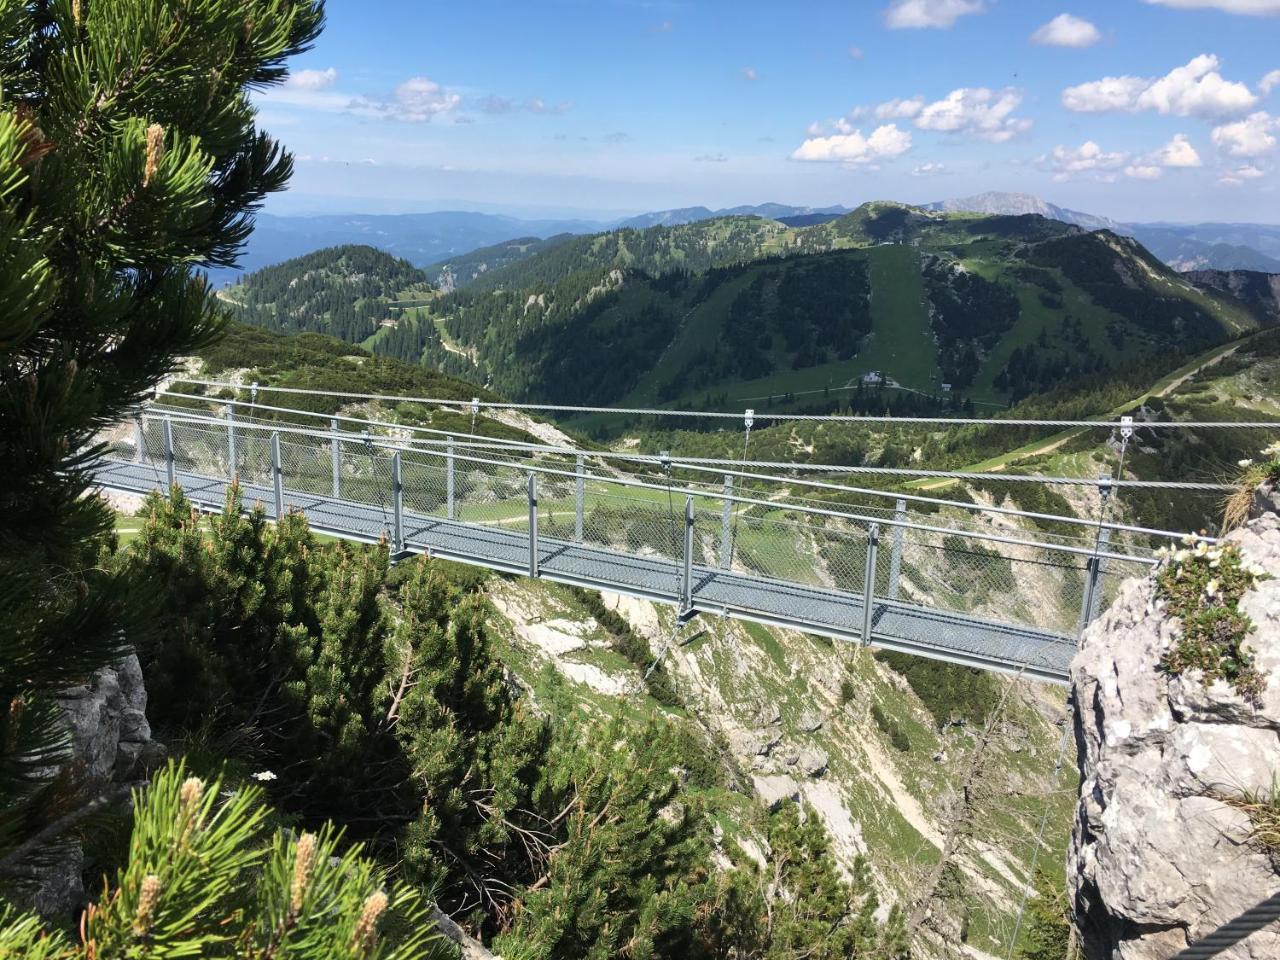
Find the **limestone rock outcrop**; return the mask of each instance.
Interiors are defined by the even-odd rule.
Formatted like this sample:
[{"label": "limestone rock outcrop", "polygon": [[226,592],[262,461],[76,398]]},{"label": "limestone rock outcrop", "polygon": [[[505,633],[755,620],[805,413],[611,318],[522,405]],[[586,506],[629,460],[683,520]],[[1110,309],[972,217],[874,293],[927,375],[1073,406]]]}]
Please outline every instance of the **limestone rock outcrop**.
[{"label": "limestone rock outcrop", "polygon": [[[1254,839],[1250,816],[1234,802],[1248,794],[1270,796],[1280,779],[1280,518],[1268,511],[1226,538],[1238,545],[1246,561],[1261,564],[1274,578],[1257,582],[1239,604],[1257,627],[1248,640],[1267,685],[1257,703],[1250,703],[1221,680],[1205,687],[1197,673],[1174,677],[1160,670],[1161,653],[1178,637],[1181,625],[1162,610],[1151,578],[1127,582],[1110,609],[1087,630],[1072,669],[1081,791],[1068,859],[1068,885],[1086,955],[1091,960],[1165,960],[1280,890],[1280,862]],[[1280,934],[1273,925],[1220,954],[1228,960],[1273,960],[1280,955]]]},{"label": "limestone rock outcrop", "polygon": [[[100,795],[139,779],[163,757],[163,748],[151,739],[151,730],[145,714],[147,699],[141,667],[136,656],[131,654],[115,664],[96,671],[86,683],[69,688],[58,697],[71,743],[70,773],[86,798]],[[67,916],[82,905],[86,896],[82,877],[88,865],[80,842],[63,838],[57,859],[39,868],[37,881],[27,894],[29,905],[47,917]]]}]

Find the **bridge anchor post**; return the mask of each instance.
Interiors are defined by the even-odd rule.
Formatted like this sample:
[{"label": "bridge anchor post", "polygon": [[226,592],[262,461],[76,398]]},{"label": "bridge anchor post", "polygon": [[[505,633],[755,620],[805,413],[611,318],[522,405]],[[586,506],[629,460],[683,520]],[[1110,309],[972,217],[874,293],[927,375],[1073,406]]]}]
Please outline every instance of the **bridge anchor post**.
[{"label": "bridge anchor post", "polygon": [[282,463],[279,432],[272,432],[271,437],[272,470],[275,513],[275,518],[278,524],[284,517],[284,507]]},{"label": "bridge anchor post", "polygon": [[446,454],[445,458],[446,480],[446,519],[451,520],[456,520],[455,491],[455,468],[454,439],[451,435],[446,440]]},{"label": "bridge anchor post", "polygon": [[163,424],[164,450],[168,485],[171,491],[176,484],[176,470],[173,439],[171,418],[165,416]]},{"label": "bridge anchor post", "polygon": [[398,555],[404,551],[405,543],[403,517],[403,490],[401,456],[397,450],[392,457],[393,509],[393,543],[394,553]]},{"label": "bridge anchor post", "polygon": [[692,609],[692,570],[694,543],[694,506],[693,497],[689,496],[686,500],[685,511],[685,520],[683,544],[683,563],[679,609],[682,615]]},{"label": "bridge anchor post", "polygon": [[[888,598],[895,601],[899,595],[901,568],[905,532],[905,528],[900,525],[896,525],[893,530],[889,573]],[[906,504],[905,500],[896,500],[894,518],[899,524],[905,523],[907,519]]]},{"label": "bridge anchor post", "polygon": [[575,474],[575,518],[574,541],[580,544],[583,540],[584,528],[585,481],[585,468],[583,456],[579,455],[576,457]]},{"label": "bridge anchor post", "polygon": [[529,577],[539,577],[537,491],[537,481],[536,474],[529,472],[527,482],[527,489],[529,520],[529,552],[528,565]]},{"label": "bridge anchor post", "polygon": [[337,418],[330,420],[331,466],[331,481],[332,495],[334,499],[341,499],[341,487],[342,443]]},{"label": "bridge anchor post", "polygon": [[135,440],[134,461],[139,463],[144,462],[146,450],[145,445],[144,417],[138,416],[135,420]]},{"label": "bridge anchor post", "polygon": [[724,477],[724,493],[725,499],[723,504],[721,538],[719,565],[722,570],[729,570],[732,564],[733,534],[732,524],[733,508],[733,501],[729,498],[733,495],[734,477],[727,473]]},{"label": "bridge anchor post", "polygon": [[864,647],[870,645],[873,623],[873,608],[875,579],[876,575],[879,538],[879,523],[871,523],[868,527],[868,533],[864,579],[863,606],[862,643]]}]

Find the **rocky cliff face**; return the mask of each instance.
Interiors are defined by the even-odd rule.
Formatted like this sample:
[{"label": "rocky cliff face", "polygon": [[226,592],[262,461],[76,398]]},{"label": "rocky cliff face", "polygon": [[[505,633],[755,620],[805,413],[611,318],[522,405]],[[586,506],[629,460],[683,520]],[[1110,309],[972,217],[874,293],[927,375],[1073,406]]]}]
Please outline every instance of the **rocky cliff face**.
[{"label": "rocky cliff face", "polygon": [[[72,748],[68,772],[87,799],[105,795],[132,782],[164,752],[152,739],[145,712],[147,698],[138,657],[130,655],[116,664],[96,671],[87,683],[66,689],[59,698]],[[56,859],[40,868],[38,883],[29,891],[29,904],[46,917],[66,916],[84,904],[84,875],[87,865],[82,845],[77,839],[65,842]]]},{"label": "rocky cliff face", "polygon": [[[1248,703],[1223,681],[1205,688],[1197,675],[1169,677],[1160,670],[1161,655],[1182,628],[1155,600],[1152,580],[1129,581],[1110,610],[1087,631],[1072,670],[1076,709],[1075,717],[1082,784],[1068,863],[1068,882],[1087,955],[1095,960],[1165,960],[1280,890],[1280,866],[1274,854],[1252,839],[1254,824],[1236,802],[1247,794],[1271,796],[1280,778],[1280,579],[1258,581],[1239,605],[1257,626],[1249,641],[1267,685],[1257,705]],[[1280,518],[1270,511],[1229,536],[1246,559],[1280,577]],[[1221,956],[1241,960],[1280,958],[1280,935],[1273,927],[1244,940]]]}]

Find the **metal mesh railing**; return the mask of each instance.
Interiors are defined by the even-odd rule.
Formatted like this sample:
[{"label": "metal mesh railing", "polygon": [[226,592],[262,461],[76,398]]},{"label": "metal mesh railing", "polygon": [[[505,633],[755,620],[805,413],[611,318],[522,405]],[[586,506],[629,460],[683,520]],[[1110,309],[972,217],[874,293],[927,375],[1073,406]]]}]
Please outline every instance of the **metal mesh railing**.
[{"label": "metal mesh railing", "polygon": [[[149,464],[158,478],[188,474],[203,478],[238,479],[289,509],[323,509],[329,526],[342,523],[343,504],[367,507],[359,534],[403,538],[437,519],[543,540],[661,562],[660,582],[685,565],[702,569],[701,579],[722,575],[744,581],[761,580],[810,590],[809,598],[831,594],[873,598],[873,603],[916,607],[997,624],[1013,624],[1070,637],[1114,596],[1122,580],[1149,569],[1150,551],[1133,537],[1117,536],[1114,544],[1085,526],[1047,530],[994,524],[989,518],[887,505],[847,507],[829,501],[792,498],[781,479],[776,493],[709,483],[646,482],[627,475],[603,475],[554,457],[504,457],[439,444],[428,448],[390,445],[385,438],[238,421],[225,422],[178,417],[146,417],[116,456]],[[676,573],[668,589],[682,603],[692,602],[682,576]],[[535,530],[530,529],[529,474],[536,474]],[[867,581],[873,526],[877,532],[870,590]],[[946,620],[938,619],[936,643],[945,643]],[[686,504],[693,524],[686,540]],[[858,633],[864,624],[852,621],[848,630]]]}]

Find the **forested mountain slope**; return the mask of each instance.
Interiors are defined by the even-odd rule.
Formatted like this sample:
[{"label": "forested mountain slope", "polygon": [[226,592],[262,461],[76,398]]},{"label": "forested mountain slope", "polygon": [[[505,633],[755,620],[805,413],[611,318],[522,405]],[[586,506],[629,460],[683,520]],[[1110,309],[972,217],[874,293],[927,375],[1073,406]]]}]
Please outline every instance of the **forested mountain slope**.
[{"label": "forested mountain slope", "polygon": [[892,380],[902,407],[936,396],[954,405],[959,396],[998,406],[1064,382],[1154,356],[1170,356],[1203,348],[1272,321],[1268,311],[1225,290],[1204,289],[1166,268],[1133,240],[1103,231],[1092,233],[1037,216],[981,216],[931,213],[894,204],[869,204],[837,220],[798,229],[762,219],[737,218],[569,239],[554,249],[490,272],[426,307],[419,319],[381,337],[376,349],[488,381],[509,397],[571,403],[642,403],[825,406],[848,402],[864,380]]},{"label": "forested mountain slope", "polygon": [[288,332],[324,332],[351,342],[359,342],[373,335],[382,323],[394,324],[404,304],[430,296],[430,284],[425,274],[410,263],[370,246],[353,245],[328,248],[260,270],[218,293],[239,319],[270,329]]}]

